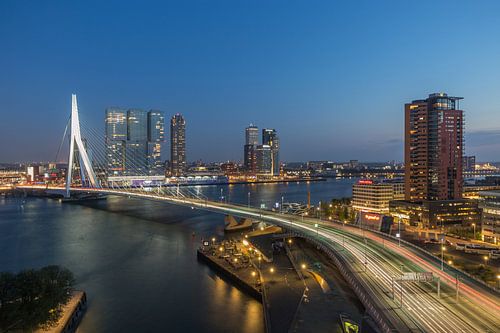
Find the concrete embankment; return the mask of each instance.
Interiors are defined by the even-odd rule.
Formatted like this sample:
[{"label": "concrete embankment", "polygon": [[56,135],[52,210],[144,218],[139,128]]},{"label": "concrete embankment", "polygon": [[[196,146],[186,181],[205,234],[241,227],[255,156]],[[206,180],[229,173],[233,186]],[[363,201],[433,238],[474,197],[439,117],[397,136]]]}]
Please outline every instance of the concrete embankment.
[{"label": "concrete embankment", "polygon": [[232,239],[230,240],[225,240],[219,243],[211,242],[204,242],[204,246],[200,247],[197,252],[198,260],[203,261],[219,273],[221,277],[225,278],[237,287],[263,304],[262,307],[266,332],[269,333],[271,328],[269,311],[268,311],[266,291],[262,288],[261,281],[261,270],[257,267],[261,265],[262,258],[262,254],[258,251],[245,240]]},{"label": "concrete embankment", "polygon": [[40,333],[70,333],[75,332],[86,310],[87,304],[87,297],[85,291],[74,291],[69,301],[63,306],[62,311],[62,315],[54,326],[39,329],[35,332]]},{"label": "concrete embankment", "polygon": [[240,289],[260,302],[262,302],[262,299],[259,280],[258,273],[256,270],[250,267],[246,267],[241,269],[236,269],[225,260],[225,258],[220,258],[215,254],[214,254],[209,251],[205,251],[202,249],[198,249],[197,254],[197,259],[204,262],[209,266],[214,269],[220,274],[231,281],[236,286]]}]

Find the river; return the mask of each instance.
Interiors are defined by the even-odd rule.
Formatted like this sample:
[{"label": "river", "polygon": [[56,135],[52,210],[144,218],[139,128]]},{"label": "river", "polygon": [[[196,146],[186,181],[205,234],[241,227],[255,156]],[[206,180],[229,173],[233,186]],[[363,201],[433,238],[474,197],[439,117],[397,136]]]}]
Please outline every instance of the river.
[{"label": "river", "polygon": [[[163,203],[109,196],[108,200],[84,204],[63,204],[55,200],[36,198],[0,198],[0,271],[15,271],[55,264],[69,268],[76,277],[76,288],[87,291],[89,301],[88,309],[77,332],[117,332],[130,331],[153,332],[264,332],[262,309],[259,303],[216,275],[211,269],[196,260],[196,250],[202,237],[223,237],[224,216]],[[249,196],[251,205],[270,207],[282,199],[286,202],[307,202],[307,191],[311,191],[311,203],[349,196],[354,179],[342,179],[323,182],[212,186],[201,186],[193,189],[211,198],[220,200],[221,190],[225,201],[247,204]]]}]

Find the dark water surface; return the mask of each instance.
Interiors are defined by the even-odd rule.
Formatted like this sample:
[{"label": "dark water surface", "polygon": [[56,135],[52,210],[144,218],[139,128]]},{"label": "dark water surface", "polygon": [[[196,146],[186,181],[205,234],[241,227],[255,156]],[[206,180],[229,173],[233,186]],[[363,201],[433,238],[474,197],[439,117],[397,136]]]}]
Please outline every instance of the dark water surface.
[{"label": "dark water surface", "polygon": [[[78,288],[86,291],[89,298],[89,307],[78,332],[121,332],[125,331],[158,332],[264,332],[262,309],[259,303],[217,276],[208,267],[196,261],[196,251],[201,237],[223,236],[224,216],[156,202],[144,201],[110,196],[107,200],[84,205],[62,204],[55,200],[41,199],[0,198],[0,271],[14,271],[54,264],[65,266],[75,273]],[[264,203],[268,207],[283,197],[285,202],[306,202],[309,189],[312,202],[351,195],[352,180],[332,180],[325,182],[275,184],[216,186],[198,187],[199,191],[212,198],[219,198],[222,190],[225,200],[247,204],[249,191],[252,206]]]}]

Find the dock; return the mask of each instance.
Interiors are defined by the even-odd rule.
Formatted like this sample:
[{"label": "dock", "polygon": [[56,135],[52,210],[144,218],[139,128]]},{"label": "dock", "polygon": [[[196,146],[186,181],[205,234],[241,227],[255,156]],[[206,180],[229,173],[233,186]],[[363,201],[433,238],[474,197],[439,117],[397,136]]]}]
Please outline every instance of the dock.
[{"label": "dock", "polygon": [[250,256],[258,256],[258,254],[250,254],[248,249],[242,249],[237,242],[229,241],[224,242],[200,247],[197,251],[197,259],[204,262],[223,276],[227,278],[241,290],[262,303],[261,284],[260,275],[257,268],[253,266]]}]

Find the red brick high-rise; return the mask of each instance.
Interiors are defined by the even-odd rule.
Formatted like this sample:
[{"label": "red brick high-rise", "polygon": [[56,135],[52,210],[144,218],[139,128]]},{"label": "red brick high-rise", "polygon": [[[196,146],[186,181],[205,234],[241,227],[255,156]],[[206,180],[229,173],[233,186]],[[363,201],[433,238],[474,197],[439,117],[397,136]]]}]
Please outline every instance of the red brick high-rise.
[{"label": "red brick high-rise", "polygon": [[416,100],[405,105],[405,199],[409,201],[442,200],[452,200],[462,198],[463,181],[462,170],[463,166],[462,159],[464,149],[463,144],[463,111],[459,110],[459,101],[462,97],[451,97],[443,93],[430,94],[426,100]]}]

